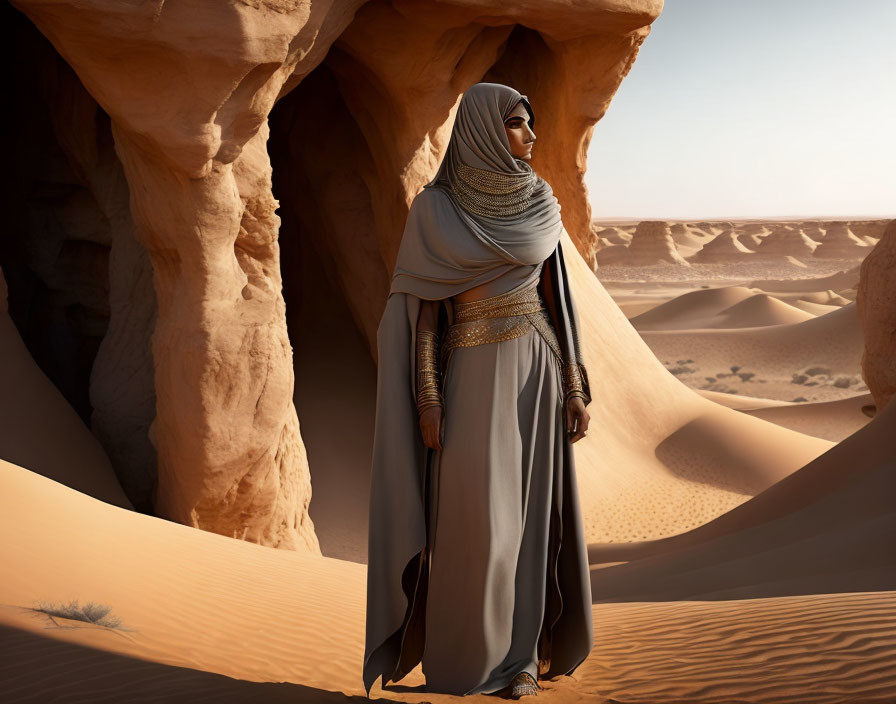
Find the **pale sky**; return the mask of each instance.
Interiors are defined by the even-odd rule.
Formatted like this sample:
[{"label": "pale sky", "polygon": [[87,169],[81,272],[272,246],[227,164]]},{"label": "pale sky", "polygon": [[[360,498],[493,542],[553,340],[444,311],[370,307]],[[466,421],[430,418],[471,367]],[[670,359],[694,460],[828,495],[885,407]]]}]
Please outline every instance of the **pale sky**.
[{"label": "pale sky", "polygon": [[671,219],[782,216],[896,216],[896,0],[666,0],[664,10],[652,27],[628,76],[624,79],[604,118],[596,124],[590,147],[586,180],[594,217],[667,218]]}]

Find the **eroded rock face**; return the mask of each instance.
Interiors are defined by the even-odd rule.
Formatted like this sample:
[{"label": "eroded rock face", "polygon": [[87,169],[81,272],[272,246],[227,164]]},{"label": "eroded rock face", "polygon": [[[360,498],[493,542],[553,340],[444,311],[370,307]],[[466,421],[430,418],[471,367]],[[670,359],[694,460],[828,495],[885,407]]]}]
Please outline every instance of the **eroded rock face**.
[{"label": "eroded rock face", "polygon": [[817,246],[817,242],[808,237],[797,227],[790,225],[778,225],[772,229],[771,233],[765,236],[759,244],[756,252],[762,256],[771,256],[778,257],[783,256],[806,257],[811,256]]},{"label": "eroded rock face", "polygon": [[[506,83],[528,95],[536,115],[537,146],[531,164],[551,184],[561,204],[565,227],[590,265],[595,268],[598,237],[590,228],[591,217],[584,184],[585,156],[593,125],[605,112],[614,93],[631,66],[661,3],[639,1],[623,8],[605,1],[573,4],[554,0],[520,8],[492,0],[445,4],[424,0],[397,2],[367,2],[336,41],[321,66],[279,102],[272,116],[272,142],[279,199],[294,212],[284,216],[283,240],[304,237],[332,264],[353,315],[376,356],[375,336],[410,202],[435,172],[448,141],[461,91],[479,80]],[[311,103],[325,105],[320,111],[308,111]]]},{"label": "eroded rock face", "polygon": [[862,371],[864,379],[874,398],[879,412],[888,404],[896,393],[896,220],[891,220],[879,242],[861,263],[860,276],[857,291],[856,304],[862,327],[865,345],[862,361]]},{"label": "eroded rock face", "polygon": [[703,263],[726,262],[740,259],[753,253],[750,249],[743,245],[732,230],[725,230],[703,246],[691,259],[691,261]]},{"label": "eroded rock face", "polygon": [[8,210],[12,225],[0,245],[0,260],[11,273],[11,316],[35,360],[102,443],[128,498],[139,511],[152,512],[152,492],[156,477],[156,456],[147,432],[156,410],[150,342],[156,311],[149,257],[136,239],[130,211],[128,186],[114,148],[109,118],[89,94],[71,68],[25,16],[7,6],[2,30],[18,68],[8,86],[13,110],[8,171],[5,175],[5,193],[16,206]]},{"label": "eroded rock face", "polygon": [[90,0],[64,4],[18,3],[74,69],[84,85],[110,116],[115,145],[131,190],[131,210],[138,236],[152,263],[159,317],[152,340],[157,408],[150,434],[158,453],[157,514],[185,523],[268,545],[319,550],[307,510],[310,497],[310,477],[292,398],[293,372],[280,286],[276,206],[270,190],[270,165],[265,147],[267,115],[284,84],[302,63],[310,71],[350,19],[358,4],[290,3],[252,7],[217,3],[149,3],[138,6]]},{"label": "eroded rock face", "polygon": [[[518,8],[493,0],[451,2],[277,1],[231,5],[221,2],[120,4],[107,0],[74,0],[52,4],[31,0],[15,2],[50,40],[106,115],[129,190],[133,232],[151,262],[157,315],[151,343],[157,412],[149,433],[158,455],[157,513],[183,523],[269,545],[320,551],[307,510],[311,494],[309,468],[293,402],[292,350],[287,336],[279,237],[293,247],[299,237],[338,284],[372,351],[410,201],[438,167],[462,91],[479,80],[506,82],[529,96],[536,111],[539,146],[532,165],[551,183],[562,204],[565,225],[592,268],[596,247],[583,178],[588,140],[663,6],[657,0],[573,2],[554,0]],[[273,151],[292,168],[277,195],[290,201],[283,234],[271,189],[268,114],[281,97],[284,114],[314,114],[301,130],[274,119]],[[336,112],[320,111],[322,101]]]},{"label": "eroded rock face", "polygon": [[833,259],[859,259],[865,256],[869,251],[869,245],[851,232],[846,222],[830,222],[827,228],[824,238],[814,252],[814,257]]},{"label": "eroded rock face", "polygon": [[888,220],[871,220],[869,221],[850,221],[845,223],[853,234],[857,237],[864,239],[869,242],[869,238],[875,242],[880,239],[889,222]]},{"label": "eroded rock face", "polygon": [[661,221],[642,221],[638,225],[630,244],[628,256],[625,263],[631,265],[649,265],[664,262],[690,267],[690,263],[685,260],[678,251],[670,231],[668,223]]}]

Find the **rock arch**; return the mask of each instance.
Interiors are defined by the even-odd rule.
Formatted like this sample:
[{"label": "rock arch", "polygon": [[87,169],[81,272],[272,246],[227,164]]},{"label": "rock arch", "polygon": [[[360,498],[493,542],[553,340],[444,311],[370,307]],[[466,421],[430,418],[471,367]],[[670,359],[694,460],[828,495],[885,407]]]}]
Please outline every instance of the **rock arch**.
[{"label": "rock arch", "polygon": [[[151,337],[155,415],[149,434],[158,457],[157,514],[179,522],[268,545],[318,552],[320,548],[308,513],[311,491],[308,462],[292,397],[294,380],[282,273],[279,204],[273,195],[268,116],[279,98],[284,114],[314,108],[316,92],[331,105],[353,150],[354,171],[330,171],[338,186],[307,181],[308,167],[283,180],[299,237],[310,242],[341,288],[352,317],[371,348],[408,205],[438,164],[461,92],[476,80],[506,80],[530,96],[543,124],[555,125],[543,137],[535,166],[550,180],[562,204],[567,229],[592,268],[596,248],[583,181],[586,149],[594,123],[602,116],[663,4],[656,0],[621,3],[611,0],[572,4],[557,0],[513,9],[495,0],[434,2],[416,0],[331,2],[271,1],[253,4],[154,2],[133,6],[105,0],[15,1],[53,45],[109,118],[114,147],[129,188],[129,210],[135,237],[150,262],[157,315]],[[304,242],[282,247],[288,257],[308,252]],[[289,190],[306,181],[305,195]],[[355,196],[340,198],[338,183]]]}]

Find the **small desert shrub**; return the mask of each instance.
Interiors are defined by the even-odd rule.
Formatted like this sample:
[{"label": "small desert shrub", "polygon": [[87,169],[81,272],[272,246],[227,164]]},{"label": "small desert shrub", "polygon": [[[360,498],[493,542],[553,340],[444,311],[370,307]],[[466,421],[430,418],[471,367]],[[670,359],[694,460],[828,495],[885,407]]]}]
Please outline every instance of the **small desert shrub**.
[{"label": "small desert shrub", "polygon": [[121,625],[121,620],[117,617],[110,614],[112,608],[106,605],[89,602],[83,606],[79,606],[78,599],[65,604],[52,604],[44,602],[40,602],[35,610],[54,616],[81,621],[111,628],[115,628]]}]

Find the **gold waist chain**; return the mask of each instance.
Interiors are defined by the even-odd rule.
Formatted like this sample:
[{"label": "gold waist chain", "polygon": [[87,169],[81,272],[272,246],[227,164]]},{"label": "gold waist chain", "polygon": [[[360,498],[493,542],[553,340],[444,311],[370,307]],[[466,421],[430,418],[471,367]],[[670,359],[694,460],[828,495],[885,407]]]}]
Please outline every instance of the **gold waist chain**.
[{"label": "gold waist chain", "polygon": [[441,345],[440,356],[440,365],[443,371],[447,366],[451,352],[455,347],[467,347],[512,339],[524,335],[533,327],[540,333],[551,349],[558,363],[562,363],[562,352],[546,309],[537,289],[537,283],[528,288],[474,301],[454,304],[454,322],[448,327]]}]

